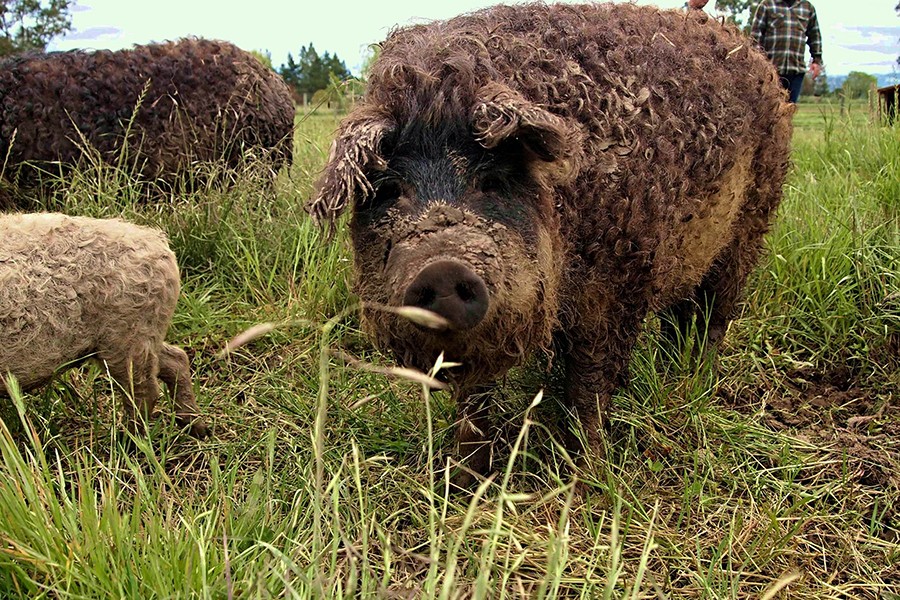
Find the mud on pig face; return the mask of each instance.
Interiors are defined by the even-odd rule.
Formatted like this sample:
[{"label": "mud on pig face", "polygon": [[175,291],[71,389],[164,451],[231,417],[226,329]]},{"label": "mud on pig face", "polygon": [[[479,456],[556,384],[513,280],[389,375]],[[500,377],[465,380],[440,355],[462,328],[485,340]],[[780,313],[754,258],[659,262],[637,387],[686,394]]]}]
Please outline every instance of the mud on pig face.
[{"label": "mud on pig face", "polygon": [[575,171],[577,139],[564,120],[522,99],[510,90],[498,86],[482,89],[482,100],[462,116],[398,118],[382,106],[363,105],[342,124],[311,212],[332,222],[345,205],[352,205],[351,231],[357,275],[356,290],[366,305],[414,306],[433,311],[446,319],[446,327],[430,330],[389,313],[369,308],[364,310],[364,323],[379,345],[394,352],[402,363],[426,370],[443,351],[446,359],[463,363],[450,377],[477,382],[498,376],[537,347],[548,346],[556,321],[561,252],[554,186],[570,179]]}]

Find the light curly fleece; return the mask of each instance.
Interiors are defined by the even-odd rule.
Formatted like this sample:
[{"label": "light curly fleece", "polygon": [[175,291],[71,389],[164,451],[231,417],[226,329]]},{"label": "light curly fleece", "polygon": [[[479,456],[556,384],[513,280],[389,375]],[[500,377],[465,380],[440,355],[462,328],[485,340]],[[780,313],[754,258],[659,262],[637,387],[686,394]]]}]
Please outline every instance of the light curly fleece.
[{"label": "light curly fleece", "polygon": [[61,368],[68,368],[90,357],[105,362],[114,379],[133,402],[125,403],[131,426],[136,428],[149,416],[159,395],[157,376],[174,392],[178,422],[191,423],[192,433],[202,437],[209,432],[201,419],[192,390],[188,357],[183,351],[163,341],[173,316],[180,289],[180,278],[176,259],[163,232],[116,219],[98,219],[39,213],[0,215],[0,371],[0,375],[13,374],[27,391],[46,383]]}]

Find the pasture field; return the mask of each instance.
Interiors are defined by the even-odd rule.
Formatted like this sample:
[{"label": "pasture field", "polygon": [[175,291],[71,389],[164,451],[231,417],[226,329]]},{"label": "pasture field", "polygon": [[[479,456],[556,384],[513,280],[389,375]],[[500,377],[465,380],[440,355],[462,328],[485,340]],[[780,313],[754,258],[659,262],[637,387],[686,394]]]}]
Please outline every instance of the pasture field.
[{"label": "pasture field", "polygon": [[[606,458],[575,472],[554,438],[560,413],[553,378],[544,390],[540,360],[511,374],[497,395],[497,418],[506,440],[497,444],[499,473],[470,496],[447,496],[444,453],[451,449],[454,408],[444,392],[427,393],[418,382],[377,373],[393,363],[373,350],[359,328],[347,239],[341,231],[330,243],[301,210],[337,125],[334,115],[311,115],[298,122],[294,165],[273,187],[248,168],[228,191],[208,189],[152,205],[141,202],[126,173],[86,166],[63,181],[65,193],[45,207],[76,214],[122,217],[166,229],[183,268],[183,295],[169,339],[190,353],[199,403],[216,431],[211,440],[197,441],[172,428],[172,405],[165,400],[150,435],[129,449],[113,440],[122,399],[98,366],[68,372],[39,394],[17,395],[0,406],[0,598],[861,598],[900,599],[900,129],[875,125],[861,104],[844,115],[828,104],[802,104],[795,118],[793,165],[777,222],[713,370],[663,353],[652,317],[634,356],[630,386],[615,396]],[[255,325],[259,335],[227,356],[219,354],[230,339]],[[584,482],[585,495],[574,495],[573,473]]]}]

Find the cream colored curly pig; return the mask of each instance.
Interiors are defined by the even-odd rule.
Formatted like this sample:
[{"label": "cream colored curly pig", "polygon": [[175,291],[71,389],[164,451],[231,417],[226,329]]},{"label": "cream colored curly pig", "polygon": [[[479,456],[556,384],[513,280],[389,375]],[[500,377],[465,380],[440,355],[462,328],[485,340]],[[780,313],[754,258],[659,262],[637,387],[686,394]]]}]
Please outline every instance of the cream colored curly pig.
[{"label": "cream colored curly pig", "polygon": [[0,378],[12,373],[26,391],[45,384],[60,370],[90,358],[105,362],[112,377],[131,401],[124,402],[130,429],[142,430],[160,394],[157,378],[163,380],[174,397],[178,423],[188,425],[193,436],[206,437],[210,431],[200,416],[192,389],[189,361],[184,351],[164,342],[181,287],[177,263],[163,232],[115,219],[95,219],[54,214],[0,214]]}]

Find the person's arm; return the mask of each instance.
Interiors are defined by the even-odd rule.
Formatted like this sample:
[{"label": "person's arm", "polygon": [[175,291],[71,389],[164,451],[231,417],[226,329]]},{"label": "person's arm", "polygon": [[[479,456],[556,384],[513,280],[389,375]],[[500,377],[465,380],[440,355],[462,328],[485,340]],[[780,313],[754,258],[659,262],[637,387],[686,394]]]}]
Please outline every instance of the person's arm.
[{"label": "person's arm", "polygon": [[766,2],[763,1],[758,4],[751,23],[751,29],[750,33],[751,37],[760,48],[764,48],[763,41],[767,28],[767,17]]},{"label": "person's arm", "polygon": [[806,34],[808,44],[812,58],[810,69],[811,74],[813,78],[817,77],[821,70],[822,64],[822,43],[821,34],[814,8],[811,17],[808,22]]}]

